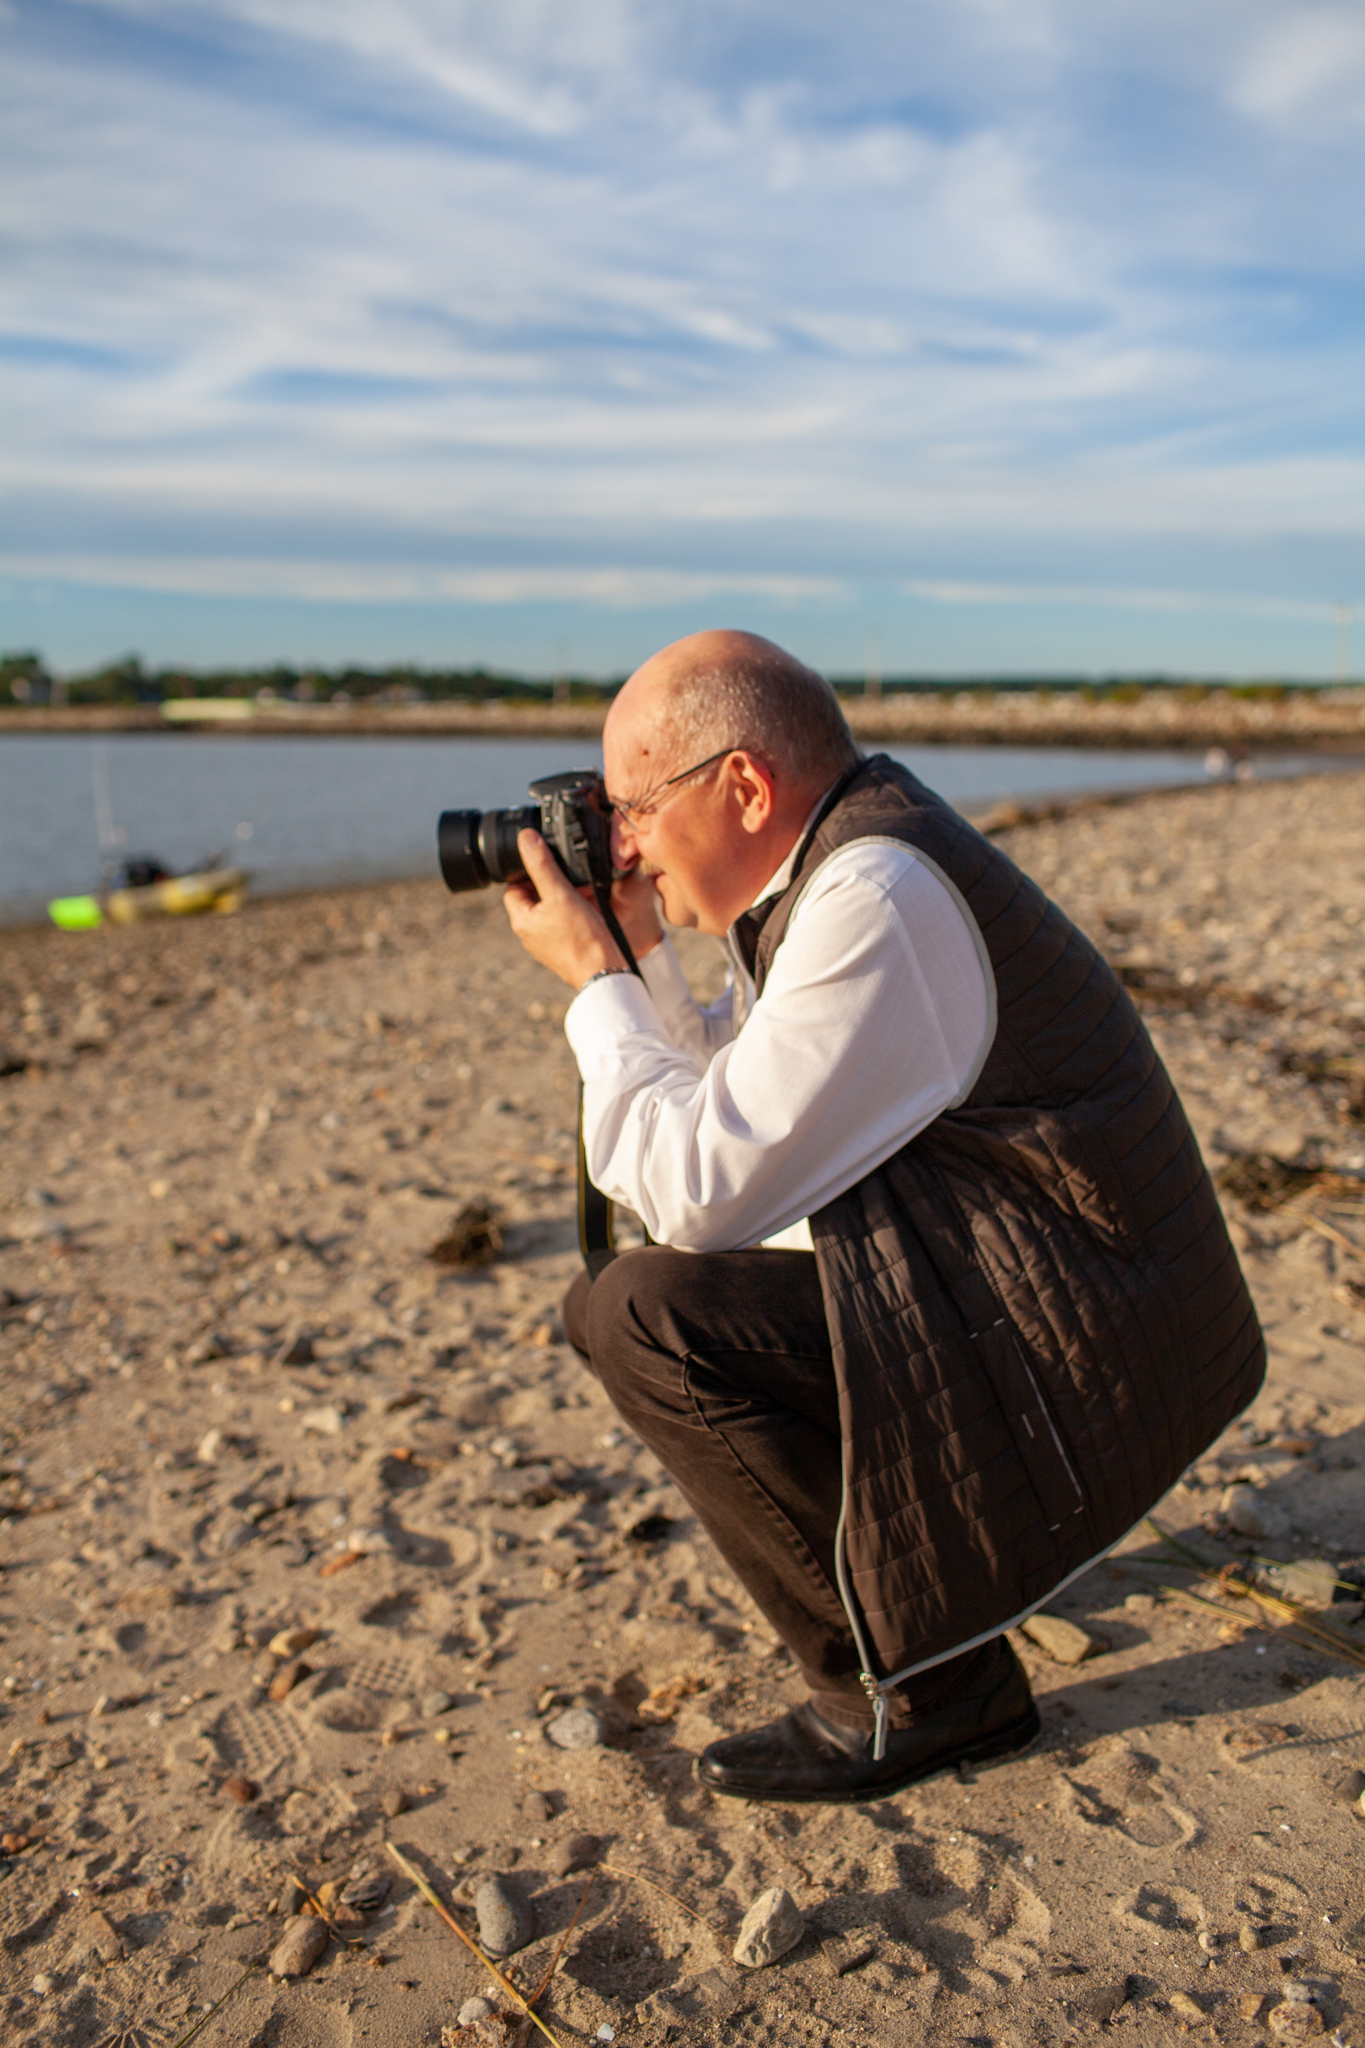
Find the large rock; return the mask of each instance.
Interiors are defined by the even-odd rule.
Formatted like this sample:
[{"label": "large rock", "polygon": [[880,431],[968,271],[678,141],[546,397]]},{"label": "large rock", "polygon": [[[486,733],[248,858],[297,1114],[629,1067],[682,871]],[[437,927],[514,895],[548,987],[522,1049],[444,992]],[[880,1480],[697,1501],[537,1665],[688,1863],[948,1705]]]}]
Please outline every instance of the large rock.
[{"label": "large rock", "polygon": [[759,1968],[770,1964],[797,1945],[805,1932],[805,1923],[789,1893],[784,1888],[770,1888],[757,1898],[744,1917],[733,1952],[735,1961],[747,1968]]},{"label": "large rock", "polygon": [[1021,1625],[1022,1631],[1053,1660],[1065,1665],[1075,1666],[1109,1647],[1106,1639],[1060,1617],[1040,1612],[1028,1617]]}]

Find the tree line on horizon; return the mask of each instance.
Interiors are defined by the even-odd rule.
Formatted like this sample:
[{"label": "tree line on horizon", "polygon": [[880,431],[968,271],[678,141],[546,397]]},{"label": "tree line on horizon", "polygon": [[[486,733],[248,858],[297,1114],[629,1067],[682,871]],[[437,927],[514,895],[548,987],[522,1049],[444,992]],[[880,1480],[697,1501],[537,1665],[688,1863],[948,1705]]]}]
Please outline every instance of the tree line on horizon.
[{"label": "tree line on horizon", "polygon": [[[479,665],[446,669],[409,664],[323,667],[281,663],[255,668],[193,669],[182,666],[150,668],[134,653],[80,674],[56,676],[38,651],[0,653],[0,707],[157,705],[168,700],[229,698],[298,703],[389,704],[452,701],[484,703],[494,700],[605,702],[623,685],[626,676],[541,678]],[[880,694],[1049,691],[1072,693],[1094,700],[1133,701],[1149,690],[1174,689],[1195,699],[1220,691],[1243,697],[1279,697],[1294,689],[1323,687],[1317,682],[1296,678],[1250,679],[1185,677],[1166,674],[1093,676],[1037,673],[1029,675],[989,674],[962,676],[910,675],[880,679]],[[834,675],[830,680],[841,695],[860,696],[868,691],[865,677]]]}]

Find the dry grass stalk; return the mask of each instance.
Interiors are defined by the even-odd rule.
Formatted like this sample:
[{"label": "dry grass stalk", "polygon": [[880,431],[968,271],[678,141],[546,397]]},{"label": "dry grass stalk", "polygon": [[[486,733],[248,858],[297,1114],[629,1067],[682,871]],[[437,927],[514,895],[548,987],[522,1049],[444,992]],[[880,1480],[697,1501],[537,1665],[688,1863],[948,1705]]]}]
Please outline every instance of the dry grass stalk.
[{"label": "dry grass stalk", "polygon": [[509,1995],[551,2044],[553,2048],[563,2048],[555,2036],[533,2010],[530,2002],[484,1953],[444,1905],[435,1890],[391,1841],[386,1846],[397,1864],[427,1902]]},{"label": "dry grass stalk", "polygon": [[723,1945],[727,1939],[723,1931],[717,1927],[675,1894],[642,1872],[604,1862],[599,1867],[610,1875],[643,1883],[668,1899],[709,1931]]}]

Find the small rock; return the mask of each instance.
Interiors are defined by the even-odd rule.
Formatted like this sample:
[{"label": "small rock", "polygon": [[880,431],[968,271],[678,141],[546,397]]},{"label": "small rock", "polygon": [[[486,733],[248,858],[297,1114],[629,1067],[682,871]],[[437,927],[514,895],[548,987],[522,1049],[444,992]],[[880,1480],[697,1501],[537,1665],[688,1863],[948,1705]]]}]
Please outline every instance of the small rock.
[{"label": "small rock", "polygon": [[457,2014],[457,2025],[462,2028],[471,2028],[492,2015],[494,2008],[490,2000],[481,1996],[474,1996],[464,2001]]},{"label": "small rock", "polygon": [[1313,2001],[1313,1991],[1310,1985],[1291,1980],[1284,1987],[1284,2000],[1270,2011],[1267,2024],[1275,2040],[1288,2044],[1308,2041],[1323,2034],[1325,2030],[1323,2015]]},{"label": "small rock", "polygon": [[269,1958],[268,1971],[277,1978],[296,1979],[306,1976],[325,1952],[329,1937],[325,1923],[314,1915],[294,1917]]},{"label": "small rock", "polygon": [[495,1504],[511,1509],[544,1506],[562,1496],[549,1464],[536,1464],[496,1475],[489,1485],[488,1496]]},{"label": "small rock", "polygon": [[272,1637],[268,1645],[269,1653],[278,1659],[293,1659],[309,1648],[319,1639],[320,1631],[310,1628],[300,1627],[280,1631]]},{"label": "small rock", "polygon": [[297,1366],[311,1364],[315,1359],[314,1343],[311,1334],[305,1331],[297,1331],[278,1354],[277,1363],[288,1366]]},{"label": "small rock", "polygon": [[382,1810],[388,1818],[393,1819],[398,1817],[408,1810],[409,1802],[406,1792],[400,1787],[391,1787],[384,1792],[381,1803]]},{"label": "small rock", "polygon": [[1262,1931],[1248,1922],[1243,1922],[1238,1929],[1238,1945],[1245,1953],[1254,1953],[1263,1947],[1263,1936]]},{"label": "small rock", "polygon": [[598,1716],[588,1708],[579,1707],[567,1710],[545,1725],[545,1733],[551,1743],[563,1750],[582,1750],[602,1745],[603,1725]]},{"label": "small rock", "polygon": [[55,1987],[55,1980],[51,1975],[45,1972],[38,1972],[31,1981],[31,1988],[35,1995],[42,1997],[49,1995]]},{"label": "small rock", "polygon": [[1307,1606],[1327,1608],[1332,1606],[1336,1588],[1337,1574],[1335,1565],[1327,1560],[1307,1558],[1272,1567],[1265,1574],[1272,1585],[1282,1596]]},{"label": "small rock", "polygon": [[357,1867],[341,1890],[339,1902],[362,1913],[372,1913],[382,1905],[390,1888],[390,1880],[386,1872]]},{"label": "small rock", "polygon": [[1221,1510],[1229,1525],[1235,1532],[1248,1538],[1260,1540],[1276,1540],[1288,1534],[1290,1526],[1287,1516],[1249,1483],[1239,1482],[1226,1488],[1222,1497]]},{"label": "small rock", "polygon": [[299,1420],[303,1431],[324,1435],[335,1435],[341,1432],[344,1420],[343,1412],[335,1405],[323,1405],[300,1412]]},{"label": "small rock", "polygon": [[1107,2025],[1115,2013],[1128,1999],[1127,1979],[1116,1982],[1102,1983],[1084,1987],[1076,1996],[1075,2002],[1078,2009],[1099,2025]]},{"label": "small rock", "polygon": [[79,1932],[78,1945],[83,1952],[97,1956],[100,1961],[107,1964],[120,1961],[124,1954],[124,1946],[115,1928],[103,1912],[95,1911],[88,1915]]},{"label": "small rock", "polygon": [[1350,1766],[1339,1769],[1327,1782],[1329,1795],[1333,1800],[1349,1806],[1357,1806],[1365,1792],[1365,1771]]},{"label": "small rock", "polygon": [[1201,2023],[1206,2017],[1204,2007],[1194,1995],[1178,1989],[1170,1995],[1169,2004],[1172,2013],[1187,2023]]},{"label": "small rock", "polygon": [[525,1946],[535,1935],[535,1917],[531,1907],[517,1887],[504,1877],[491,1877],[482,1881],[475,1890],[473,1901],[482,1945],[489,1954],[499,1957],[510,1955]]},{"label": "small rock", "polygon": [[788,1892],[778,1886],[762,1893],[754,1902],[744,1917],[733,1952],[735,1961],[747,1968],[763,1968],[791,1949],[802,1939],[806,1925]]},{"label": "small rock", "polygon": [[595,1835],[588,1833],[573,1833],[557,1846],[549,1867],[556,1878],[564,1878],[577,1870],[589,1868],[600,1860],[602,1844]]},{"label": "small rock", "polygon": [[226,1796],[235,1802],[243,1805],[253,1803],[259,1796],[261,1787],[257,1782],[239,1774],[233,1774],[224,1781],[222,1789]]},{"label": "small rock", "polygon": [[525,1795],[522,1808],[523,1816],[532,1823],[543,1823],[553,1819],[553,1808],[551,1802],[545,1794],[537,1790],[531,1790]]},{"label": "small rock", "polygon": [[283,1701],[293,1688],[311,1673],[311,1668],[299,1657],[280,1665],[268,1684],[268,1697],[275,1702]]},{"label": "small rock", "polygon": [[1267,1993],[1255,1991],[1246,1991],[1238,1995],[1238,2009],[1240,2017],[1249,2021],[1259,2020],[1266,2004]]},{"label": "small rock", "polygon": [[1040,1612],[1029,1616],[1021,1625],[1023,1632],[1050,1657],[1061,1664],[1074,1666],[1109,1648],[1106,1639],[1060,1617]]},{"label": "small rock", "polygon": [[285,1879],[277,1901],[277,1911],[280,1916],[285,1917],[301,1914],[306,1900],[306,1892],[304,1887],[296,1877],[289,1875]]},{"label": "small rock", "polygon": [[449,1712],[456,1704],[454,1697],[447,1692],[439,1689],[434,1689],[423,1694],[419,1702],[421,1715],[425,1718],[435,1718]]},{"label": "small rock", "polygon": [[198,1444],[196,1455],[198,1461],[208,1465],[216,1463],[223,1451],[226,1439],[222,1430],[215,1427],[209,1429]]},{"label": "small rock", "polygon": [[1126,1612],[1131,1615],[1144,1617],[1153,1614],[1157,1604],[1152,1594],[1138,1592],[1126,1596],[1123,1605]]}]

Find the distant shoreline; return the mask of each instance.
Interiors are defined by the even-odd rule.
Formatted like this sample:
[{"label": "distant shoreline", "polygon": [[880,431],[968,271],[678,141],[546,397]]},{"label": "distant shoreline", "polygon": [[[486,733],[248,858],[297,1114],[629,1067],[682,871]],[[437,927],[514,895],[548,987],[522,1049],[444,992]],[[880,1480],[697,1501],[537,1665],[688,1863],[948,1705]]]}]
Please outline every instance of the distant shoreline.
[{"label": "distant shoreline", "polygon": [[[1365,752],[1365,688],[1352,688],[1271,698],[1152,689],[1128,701],[1058,692],[911,694],[843,699],[854,735],[867,743],[1122,748],[1223,747],[1251,752],[1292,748]],[[606,715],[606,704],[438,703],[372,706],[279,704],[224,716],[165,717],[160,706],[85,706],[0,709],[0,738],[30,734],[207,734],[214,737],[598,738]]]}]

